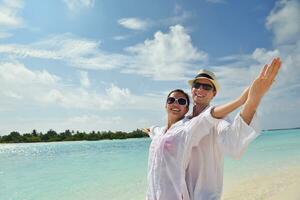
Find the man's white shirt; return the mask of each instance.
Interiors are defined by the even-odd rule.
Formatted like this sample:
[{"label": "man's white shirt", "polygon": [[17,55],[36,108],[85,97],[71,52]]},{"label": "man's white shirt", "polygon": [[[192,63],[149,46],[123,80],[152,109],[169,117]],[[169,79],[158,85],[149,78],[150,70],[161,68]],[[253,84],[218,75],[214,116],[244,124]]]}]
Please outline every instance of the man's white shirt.
[{"label": "man's white shirt", "polygon": [[223,182],[224,154],[235,158],[239,158],[247,148],[250,142],[254,140],[259,135],[260,131],[256,114],[249,125],[247,125],[238,113],[233,122],[230,122],[226,120],[219,120],[212,128],[210,133],[202,138],[197,145],[193,147],[185,175],[185,179],[187,186],[188,193],[186,199],[195,200],[217,200],[221,199],[223,184]]}]

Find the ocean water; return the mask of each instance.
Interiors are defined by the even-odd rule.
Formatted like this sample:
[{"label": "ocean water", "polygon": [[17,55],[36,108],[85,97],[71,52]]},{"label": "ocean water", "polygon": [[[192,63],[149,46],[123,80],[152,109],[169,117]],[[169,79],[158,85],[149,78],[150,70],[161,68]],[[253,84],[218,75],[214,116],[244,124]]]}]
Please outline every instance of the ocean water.
[{"label": "ocean water", "polygon": [[[148,159],[148,150],[150,142],[149,138],[138,139],[94,141],[66,142],[22,144],[0,144],[0,200],[51,200],[55,199],[64,200],[100,200],[104,199],[117,200],[137,200],[144,199],[146,190],[147,163]],[[254,141],[247,150],[242,158],[238,161],[226,158],[225,162],[224,179],[225,185],[232,181],[250,176],[264,174],[287,169],[291,167],[300,166],[300,130],[282,130],[278,131],[271,131],[265,132]]]}]

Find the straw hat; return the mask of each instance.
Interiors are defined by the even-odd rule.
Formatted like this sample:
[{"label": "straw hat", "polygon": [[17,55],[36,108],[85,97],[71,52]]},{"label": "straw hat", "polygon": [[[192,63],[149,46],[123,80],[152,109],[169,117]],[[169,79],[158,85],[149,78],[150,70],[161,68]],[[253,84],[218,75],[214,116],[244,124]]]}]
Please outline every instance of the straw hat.
[{"label": "straw hat", "polygon": [[210,71],[203,69],[199,71],[197,75],[196,75],[194,79],[188,81],[188,83],[191,87],[195,81],[199,79],[206,79],[210,81],[214,86],[217,93],[220,89],[220,86],[218,82],[214,73]]}]

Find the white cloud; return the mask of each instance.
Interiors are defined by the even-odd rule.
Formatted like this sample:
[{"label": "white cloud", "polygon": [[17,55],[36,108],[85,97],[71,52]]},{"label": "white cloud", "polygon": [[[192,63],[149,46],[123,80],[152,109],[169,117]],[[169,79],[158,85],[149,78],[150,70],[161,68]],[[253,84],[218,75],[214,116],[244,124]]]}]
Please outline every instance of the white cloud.
[{"label": "white cloud", "polygon": [[11,29],[20,28],[24,26],[24,21],[19,15],[20,10],[23,8],[23,1],[21,0],[4,0],[0,5],[0,39],[3,38],[7,38],[12,36],[11,32],[10,34],[9,31]]},{"label": "white cloud", "polygon": [[293,43],[298,40],[299,40],[300,30],[300,2],[296,0],[284,0],[277,2],[277,3],[275,7],[267,18],[266,26],[271,30],[273,31],[275,36],[274,39],[274,43],[278,44],[282,44]]},{"label": "white cloud", "polygon": [[236,58],[237,59],[226,64],[222,64],[219,66],[209,68],[216,74],[216,75],[221,86],[221,90],[220,91],[215,99],[216,103],[218,104],[222,103],[226,103],[236,97],[250,84],[253,79],[257,74],[260,66],[252,59],[241,57],[240,59]]},{"label": "white cloud", "polygon": [[182,79],[186,73],[186,72],[194,63],[204,62],[208,59],[208,55],[204,52],[198,50],[192,45],[191,38],[186,32],[183,26],[179,25],[174,26],[170,27],[170,32],[165,34],[159,31],[155,33],[153,40],[147,40],[143,43],[130,47],[126,49],[131,55],[133,59],[129,65],[128,69],[123,71],[130,73],[137,73],[146,76],[150,77],[157,80],[175,80]]},{"label": "white cloud", "polygon": [[150,96],[144,95],[141,96],[132,94],[128,88],[121,88],[113,84],[108,88],[106,88],[104,93],[97,91],[90,91],[85,89],[67,88],[53,89],[39,97],[43,97],[38,100],[47,104],[51,104],[62,107],[68,109],[75,109],[99,111],[108,111],[108,110],[112,112],[116,110],[126,110],[128,109],[133,110],[137,110],[142,109],[149,110],[153,109],[153,106],[160,104],[160,100]]},{"label": "white cloud", "polygon": [[[48,92],[49,93],[44,94],[40,100],[45,103],[48,104],[53,104],[57,106],[58,105],[64,108],[71,109],[76,109],[99,110],[107,110],[111,109],[111,110],[119,108],[120,108],[118,103],[117,105],[118,100],[116,95],[115,98],[117,99],[110,99],[109,96],[111,94],[105,94],[98,92],[94,91],[90,91],[83,89],[78,89],[74,88],[70,89],[65,88],[62,88],[58,89],[53,89]],[[124,100],[123,103],[126,104],[126,100]],[[117,88],[121,91],[123,89]]]},{"label": "white cloud", "polygon": [[[140,95],[133,94],[128,88],[121,88],[114,84],[110,84],[110,86],[104,89],[98,91],[83,87],[79,88],[75,85],[70,84],[70,80],[67,85],[62,78],[43,70],[31,70],[21,63],[17,62],[5,63],[0,63],[0,81],[1,89],[0,94],[1,112],[17,113],[38,112],[38,114],[30,115],[25,114],[26,118],[22,113],[17,117],[4,119],[0,127],[0,132],[4,134],[15,130],[23,133],[35,129],[46,131],[51,128],[60,131],[67,129],[82,130],[132,130],[138,127],[143,127],[148,126],[155,121],[156,118],[146,120],[145,112],[156,110],[158,108],[163,108],[162,97],[161,95],[146,94]],[[51,114],[45,113],[45,109],[57,110],[57,113],[62,112],[62,116],[56,117]],[[135,111],[142,112],[145,118],[139,116],[137,121]],[[92,112],[96,114],[80,114]],[[117,111],[117,116],[114,111]]]},{"label": "white cloud", "polygon": [[[0,103],[5,109],[0,110],[11,113],[30,112],[38,112],[37,115],[29,115],[29,118],[22,116],[11,118],[5,118],[0,126],[0,133],[8,133],[16,130],[23,133],[36,129],[46,131],[51,128],[61,132],[66,129],[81,130],[87,131],[92,130],[132,130],[138,127],[145,127],[153,124],[156,118],[145,120],[146,116],[145,112],[156,110],[158,108],[163,109],[162,96],[150,94],[138,95],[133,94],[128,88],[121,88],[111,83],[107,89],[97,91],[86,88],[77,88],[75,85],[65,84],[63,79],[47,72],[31,71],[22,64],[18,63],[6,63],[0,65],[0,83],[1,87],[0,96]],[[59,116],[53,116],[52,114],[45,113],[45,109],[63,113]],[[138,110],[143,113],[142,117],[134,113]],[[88,114],[79,114],[81,113],[90,113]],[[43,117],[39,117],[40,113]]]},{"label": "white cloud", "polygon": [[[146,30],[150,28],[154,28],[167,27],[174,26],[178,24],[183,24],[191,18],[194,16],[189,12],[185,11],[179,4],[175,4],[174,9],[174,15],[169,17],[154,20],[150,19],[142,20],[144,19],[134,18],[123,18],[119,20],[118,21],[119,24],[124,27],[129,29],[136,30]],[[125,39],[122,36],[121,39]],[[125,36],[126,38],[129,36]]]},{"label": "white cloud", "polygon": [[[278,49],[272,50],[268,50],[261,48],[256,48],[251,55],[236,55],[224,57],[219,59],[223,64],[211,68],[216,74],[218,78],[221,85],[221,90],[218,96],[217,100],[224,103],[238,96],[245,88],[251,84],[255,77],[257,77],[260,71],[265,64],[270,64],[273,58],[279,56],[283,59],[283,68],[285,68],[287,64],[284,57],[282,57]],[[283,70],[282,68],[277,78],[276,90],[281,90],[280,87],[283,86],[285,81],[282,76]],[[286,85],[285,88],[289,88]]]},{"label": "white cloud", "polygon": [[49,51],[40,49],[34,49],[29,46],[31,45],[19,45],[10,44],[6,45],[0,45],[0,52],[2,53],[6,53],[12,55],[12,56],[15,55],[19,57],[27,57],[44,58],[58,59],[60,58],[58,54],[57,53],[53,51]]},{"label": "white cloud", "polygon": [[126,102],[126,99],[130,101],[131,93],[129,89],[128,88],[124,88],[122,89],[118,87],[113,84],[111,84],[111,87],[107,89],[106,88],[106,92],[107,94],[109,99],[113,100],[115,102],[121,103],[125,100]]},{"label": "white cloud", "polygon": [[[273,128],[294,127],[299,125],[298,121],[295,117],[297,112],[299,114],[299,107],[295,106],[300,102],[299,90],[300,92],[300,70],[299,66],[300,60],[300,45],[292,51],[284,52],[279,46],[276,50],[257,49],[250,55],[246,56],[242,55],[239,59],[238,56],[233,56],[234,58],[227,63],[216,67],[212,67],[212,71],[215,71],[221,85],[221,90],[216,99],[215,98],[217,104],[225,103],[237,97],[242,92],[244,88],[250,84],[253,79],[257,76],[264,65],[270,63],[275,56],[280,56],[282,60],[282,67],[277,77],[275,82],[270,90],[264,98],[260,106],[260,113],[263,128]],[[228,58],[222,60],[228,61]]]},{"label": "white cloud", "polygon": [[150,25],[149,21],[136,18],[123,18],[119,20],[118,19],[118,23],[122,26],[129,29],[136,30],[146,30]]},{"label": "white cloud", "polygon": [[122,73],[131,73],[140,74],[158,80],[172,80],[183,79],[188,72],[189,68],[196,64],[201,64],[207,61],[208,55],[204,52],[199,50],[192,45],[191,37],[189,36],[184,27],[180,25],[170,27],[169,33],[156,32],[153,40],[146,40],[145,42],[126,48],[126,52],[122,54],[115,54],[101,51],[100,46],[100,42],[76,37],[72,34],[68,34],[53,36],[35,43],[23,45],[16,44],[0,45],[0,52],[11,57],[24,58],[28,57],[58,60],[62,61],[71,66],[82,69],[88,69],[107,70],[115,68],[122,68]]},{"label": "white cloud", "polygon": [[275,57],[281,56],[280,55],[279,51],[280,50],[276,49],[272,51],[267,51],[266,49],[262,48],[257,48],[252,54],[252,58],[257,61],[261,64],[265,64],[269,62]]},{"label": "white cloud", "polygon": [[59,79],[59,77],[50,74],[46,71],[45,70],[41,71],[31,71],[22,64],[17,62],[13,63],[0,63],[0,81],[7,83],[2,85],[10,84],[23,86],[21,85],[28,83],[32,83],[40,85],[55,85],[56,83]]},{"label": "white cloud", "polygon": [[300,2],[295,0],[282,0],[277,3],[275,7],[267,18],[266,24],[269,29],[274,32],[274,44],[275,48],[277,48],[281,55],[283,62],[281,73],[282,81],[286,86],[298,85],[300,81],[300,69],[299,65],[300,61]]},{"label": "white cloud", "polygon": [[94,5],[95,1],[93,0],[63,0],[63,1],[66,5],[69,10],[72,11],[77,11],[81,9],[82,8],[90,8],[94,7]]},{"label": "white cloud", "polygon": [[[94,91],[90,91],[83,89],[75,89],[77,88],[69,89],[53,89],[48,93],[44,97],[42,100],[46,103],[50,103],[57,104],[65,108],[72,108],[94,110],[113,110],[125,108],[133,107],[133,103],[132,101],[135,97],[131,94],[129,89],[125,88],[120,88],[117,86],[112,84],[110,87],[105,90],[105,93]],[[126,105],[128,107],[122,107]]]},{"label": "white cloud", "polygon": [[[16,62],[14,63],[0,63],[0,74],[1,96],[2,96],[0,101],[5,101],[10,99],[19,100],[24,100],[28,99],[33,100],[40,97],[39,95],[47,92],[49,88],[55,87],[57,83],[60,79],[56,76],[51,74],[44,70],[40,71],[32,71],[27,68],[21,63]],[[32,101],[27,101],[30,102]]]},{"label": "white cloud", "polygon": [[[128,88],[122,88],[117,85],[108,83],[109,87],[99,90],[93,90],[87,71],[80,72],[79,81],[83,87],[78,88],[74,85],[65,86],[63,79],[44,70],[31,70],[19,62],[13,63],[0,63],[0,83],[1,87],[0,98],[1,104],[9,102],[9,111],[21,107],[29,102],[36,105],[49,106],[63,110],[61,111],[77,110],[89,112],[98,112],[98,114],[87,114],[70,116],[61,122],[53,120],[42,127],[57,127],[87,130],[89,122],[100,123],[98,130],[117,128],[122,129],[129,126],[135,128],[145,122],[141,117],[126,118],[120,111],[132,110],[132,115],[136,115],[135,111],[153,110],[163,113],[163,105],[165,96],[161,94],[152,95],[148,94],[136,95]],[[77,37],[71,34],[53,36],[35,43],[20,45],[0,45],[0,53],[13,59],[26,57],[59,60],[64,62],[71,66],[83,69],[92,69],[109,70],[118,67],[124,72],[138,74],[157,80],[186,80],[186,76],[192,66],[207,62],[208,55],[194,46],[186,29],[182,25],[171,26],[169,32],[164,33],[160,31],[156,32],[154,37],[136,45],[127,48],[124,54],[116,54],[105,52],[100,49],[101,42]],[[274,123],[280,125],[280,115],[293,116],[289,114],[299,112],[300,67],[300,48],[299,29],[300,23],[296,23],[298,19],[299,7],[297,1],[282,1],[270,14],[266,24],[274,34],[274,45],[273,49],[258,48],[248,55],[231,55],[218,59],[219,66],[210,67],[219,77],[222,87],[221,93],[217,95],[220,103],[227,102],[238,95],[242,90],[256,76],[263,65],[268,62],[275,56],[280,55],[283,61],[283,65],[279,75],[271,90],[264,99],[262,109],[267,115],[261,117],[265,120],[268,115],[270,127],[274,127],[271,122],[274,118]],[[169,23],[186,19],[188,15],[183,14],[177,18],[169,18]],[[110,116],[102,115],[107,111],[113,112],[117,110],[119,114]],[[31,129],[36,125],[33,119],[25,125]],[[0,31],[0,37],[9,37]],[[295,117],[290,117],[290,121],[298,119]],[[181,12],[181,8],[177,7],[177,13]],[[9,125],[14,128],[15,121]],[[14,105],[15,100],[20,103]],[[281,110],[274,112],[274,108]],[[138,118],[141,122],[137,122],[135,118]],[[281,26],[287,29],[280,30]],[[10,25],[17,27],[16,23]],[[161,24],[165,21],[161,20]]]},{"label": "white cloud", "polygon": [[17,28],[22,26],[23,24],[23,20],[18,15],[20,9],[23,8],[23,1],[19,0],[4,0],[2,4],[0,6],[0,25],[6,27]]},{"label": "white cloud", "polygon": [[218,59],[223,64],[217,67],[213,68],[220,78],[221,85],[223,86],[218,98],[215,99],[222,103],[226,102],[239,94],[245,86],[247,86],[258,74],[263,65],[271,62],[271,59],[279,55],[282,61],[282,66],[271,89],[266,95],[263,100],[260,107],[263,127],[273,128],[277,128],[299,126],[299,121],[296,114],[299,113],[300,92],[300,68],[299,66],[300,60],[300,5],[299,1],[290,0],[288,1],[284,0],[278,2],[267,18],[266,22],[266,26],[271,30],[274,35],[273,49],[256,48],[251,55],[236,55]]},{"label": "white cloud", "polygon": [[84,71],[80,71],[80,82],[82,86],[88,88],[90,85],[90,81],[88,76],[88,72]]},{"label": "white cloud", "polygon": [[118,54],[107,53],[100,50],[100,42],[76,37],[71,34],[64,34],[50,37],[46,39],[35,43],[23,45],[12,44],[4,45],[0,45],[0,53],[5,53],[11,56],[22,57],[28,57],[48,59],[61,60],[70,65],[78,68],[85,69],[98,69],[105,70],[114,68],[119,67],[125,65],[126,61],[126,56]]},{"label": "white cloud", "polygon": [[[160,99],[150,95],[138,95],[132,94],[128,88],[121,88],[114,84],[112,84],[103,90],[98,91],[90,89],[86,87],[79,88],[74,85],[66,84],[62,78],[43,70],[44,71],[30,70],[24,65],[18,62],[13,63],[0,63],[0,86],[1,84],[0,100],[3,105],[8,103],[11,109],[18,108],[27,105],[35,105],[35,107],[41,107],[49,106],[57,108],[83,110],[101,111],[106,110],[111,110],[110,111],[127,109],[140,110],[151,110],[161,104]],[[87,74],[83,71],[82,76],[86,78]]]},{"label": "white cloud", "polygon": [[41,104],[40,102],[42,97],[52,88],[58,87],[58,85],[60,78],[44,70],[38,70],[32,71],[25,67],[22,63],[16,62],[10,63],[6,62],[6,63],[0,62],[0,83],[1,87],[0,96],[0,104],[4,107],[7,112],[11,113],[15,113],[15,124],[19,120],[17,119],[18,113],[25,111],[27,113],[29,108],[38,108]]}]

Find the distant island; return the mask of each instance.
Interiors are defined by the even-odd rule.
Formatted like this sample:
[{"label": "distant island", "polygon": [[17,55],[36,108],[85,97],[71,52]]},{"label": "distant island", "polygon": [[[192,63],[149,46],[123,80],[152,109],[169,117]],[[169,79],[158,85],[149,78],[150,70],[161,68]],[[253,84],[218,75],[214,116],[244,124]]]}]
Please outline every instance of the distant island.
[{"label": "distant island", "polygon": [[[140,129],[137,129],[133,131],[129,132],[118,131],[114,132],[110,131],[96,131],[98,132],[93,131],[88,133],[85,132],[65,130],[64,132],[58,133],[51,129],[45,133],[35,131],[34,129],[31,133],[25,133],[21,135],[18,131],[14,131],[7,135],[0,136],[0,143],[25,143],[44,142],[48,142],[71,141],[80,141],[85,140],[89,141],[104,140],[123,139],[134,138],[139,138],[150,137],[145,132]],[[262,131],[272,131],[285,130],[300,129],[300,127],[296,127],[294,128],[290,128],[268,129]]]},{"label": "distant island", "polygon": [[118,132],[107,131],[97,132],[93,131],[89,133],[77,131],[64,130],[66,131],[59,133],[51,129],[45,133],[35,131],[34,129],[31,133],[25,133],[21,135],[19,132],[14,131],[7,135],[0,136],[0,143],[24,143],[43,142],[47,142],[70,141],[78,141],[85,140],[90,141],[103,140],[122,139],[133,138],[137,138],[150,137],[146,133],[139,129],[133,131],[128,133],[127,132],[117,131]]},{"label": "distant island", "polygon": [[285,128],[271,129],[267,129],[262,131],[272,131],[283,130],[287,130],[300,129],[300,127],[295,127],[293,128]]}]

